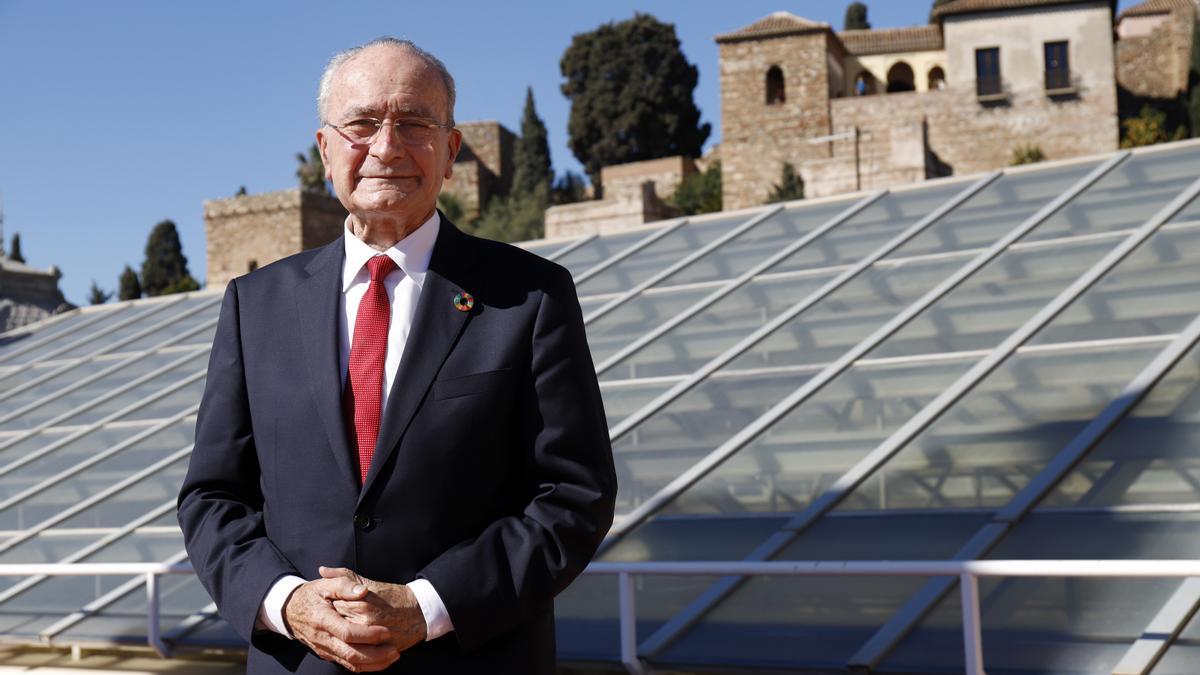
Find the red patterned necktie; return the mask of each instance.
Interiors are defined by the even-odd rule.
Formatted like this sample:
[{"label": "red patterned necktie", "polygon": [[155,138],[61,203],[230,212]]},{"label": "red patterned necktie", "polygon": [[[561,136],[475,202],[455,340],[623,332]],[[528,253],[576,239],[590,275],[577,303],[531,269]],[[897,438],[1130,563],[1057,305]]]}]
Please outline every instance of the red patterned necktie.
[{"label": "red patterned necktie", "polygon": [[356,449],[360,473],[360,484],[364,483],[370,466],[380,428],[385,365],[391,309],[383,282],[387,275],[398,267],[388,255],[377,255],[366,262],[370,277],[370,282],[357,310],[343,402],[348,428],[354,428],[351,440]]}]

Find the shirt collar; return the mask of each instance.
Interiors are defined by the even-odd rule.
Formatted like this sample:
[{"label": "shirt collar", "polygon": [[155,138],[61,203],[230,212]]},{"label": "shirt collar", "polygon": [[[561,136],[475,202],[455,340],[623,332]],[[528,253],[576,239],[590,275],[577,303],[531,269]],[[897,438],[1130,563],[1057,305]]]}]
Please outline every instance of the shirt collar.
[{"label": "shirt collar", "polygon": [[[382,253],[388,255],[406,275],[416,283],[418,288],[422,287],[439,229],[440,218],[436,208],[432,216],[410,234]],[[342,290],[344,294],[361,276],[364,281],[368,279],[365,264],[369,259],[380,253],[355,236],[350,230],[348,216],[344,238],[345,253]]]}]

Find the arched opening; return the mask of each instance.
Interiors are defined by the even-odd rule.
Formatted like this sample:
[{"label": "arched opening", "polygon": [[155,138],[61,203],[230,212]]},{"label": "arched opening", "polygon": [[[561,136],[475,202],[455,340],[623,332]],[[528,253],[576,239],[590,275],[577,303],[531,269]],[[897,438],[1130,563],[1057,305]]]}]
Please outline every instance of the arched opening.
[{"label": "arched opening", "polygon": [[940,90],[945,88],[945,74],[943,69],[939,66],[934,66],[928,73],[928,90]]},{"label": "arched opening", "polygon": [[889,70],[887,74],[887,85],[886,92],[891,93],[913,91],[915,90],[915,78],[913,70],[907,63],[900,61],[893,65]]},{"label": "arched opening", "polygon": [[877,86],[875,78],[868,71],[861,71],[855,76],[854,95],[859,96],[869,95],[877,93]]},{"label": "arched opening", "polygon": [[771,66],[766,73],[766,105],[780,104],[786,101],[786,96],[784,79],[782,71],[778,66]]},{"label": "arched opening", "polygon": [[251,259],[248,263],[248,272],[253,272],[258,268],[258,264],[256,260]]}]

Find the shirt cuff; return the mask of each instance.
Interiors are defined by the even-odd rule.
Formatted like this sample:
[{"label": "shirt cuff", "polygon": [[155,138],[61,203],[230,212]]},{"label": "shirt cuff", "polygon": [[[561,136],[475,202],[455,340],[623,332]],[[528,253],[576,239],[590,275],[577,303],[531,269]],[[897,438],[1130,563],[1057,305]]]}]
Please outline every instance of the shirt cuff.
[{"label": "shirt cuff", "polygon": [[419,578],[406,585],[413,593],[425,619],[427,628],[427,641],[436,639],[454,630],[451,620],[443,602],[431,583],[427,579]]},{"label": "shirt cuff", "polygon": [[290,639],[294,639],[288,630],[283,615],[284,606],[291,593],[298,587],[306,582],[303,578],[293,575],[285,575],[278,578],[274,583],[260,606],[256,623],[256,629],[269,630],[280,634]]}]

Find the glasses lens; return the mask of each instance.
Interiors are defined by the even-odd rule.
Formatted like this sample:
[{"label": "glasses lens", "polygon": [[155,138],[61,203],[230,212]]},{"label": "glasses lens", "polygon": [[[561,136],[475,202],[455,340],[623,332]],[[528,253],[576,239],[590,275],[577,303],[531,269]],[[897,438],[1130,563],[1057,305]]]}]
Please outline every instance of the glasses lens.
[{"label": "glasses lens", "polygon": [[424,144],[429,142],[433,139],[437,129],[424,122],[407,121],[400,121],[395,124],[396,128],[401,140],[406,143],[413,144]]},{"label": "glasses lens", "polygon": [[359,142],[366,142],[372,139],[375,135],[380,127],[381,121],[368,118],[364,118],[351,121],[339,128],[352,139]]}]

